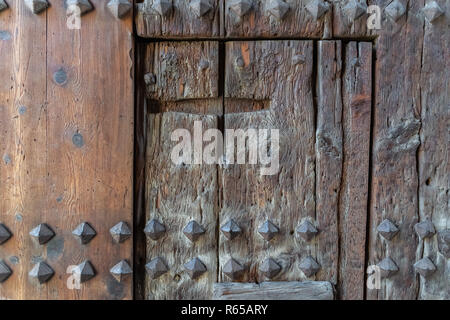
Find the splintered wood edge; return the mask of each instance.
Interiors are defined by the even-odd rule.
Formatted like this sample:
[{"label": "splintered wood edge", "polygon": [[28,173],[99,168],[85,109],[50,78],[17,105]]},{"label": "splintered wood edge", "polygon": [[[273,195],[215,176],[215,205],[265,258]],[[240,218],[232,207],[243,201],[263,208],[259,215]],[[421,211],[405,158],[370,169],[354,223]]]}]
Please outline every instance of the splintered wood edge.
[{"label": "splintered wood edge", "polygon": [[263,282],[259,284],[253,283],[215,283],[214,286],[213,300],[334,300],[334,293],[332,284],[327,281],[306,281],[302,282],[294,281],[288,281],[286,282]]}]

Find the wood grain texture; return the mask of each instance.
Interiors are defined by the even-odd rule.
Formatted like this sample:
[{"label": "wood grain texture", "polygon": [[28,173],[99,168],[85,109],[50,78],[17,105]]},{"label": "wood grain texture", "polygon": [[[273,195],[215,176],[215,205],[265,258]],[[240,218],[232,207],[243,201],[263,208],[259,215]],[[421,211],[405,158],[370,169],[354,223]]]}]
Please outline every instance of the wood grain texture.
[{"label": "wood grain texture", "polygon": [[224,21],[225,31],[225,37],[236,37],[274,37],[323,38],[330,38],[332,31],[331,29],[332,17],[331,5],[329,11],[322,17],[316,21],[304,7],[312,0],[286,0],[285,3],[289,4],[290,8],[284,19],[279,20],[272,15],[268,13],[267,7],[270,1],[262,0],[258,0],[252,1],[253,7],[248,13],[242,17],[238,16],[230,7],[236,0],[225,0],[225,17]]},{"label": "wood grain texture", "polygon": [[48,258],[45,249],[33,243],[28,233],[35,226],[38,219],[43,222],[49,218],[49,211],[47,199],[49,184],[47,174],[47,139],[48,113],[46,99],[46,56],[47,12],[37,16],[30,12],[22,1],[8,1],[9,9],[0,13],[2,38],[0,42],[0,50],[2,58],[0,62],[0,136],[2,142],[0,146],[0,178],[1,184],[0,219],[14,235],[0,247],[0,258],[14,271],[9,279],[0,285],[0,299],[46,299],[52,297],[52,291],[46,286],[39,288],[31,286],[28,282],[28,274],[36,260]]},{"label": "wood grain texture", "polygon": [[137,35],[141,37],[150,38],[185,38],[194,37],[198,38],[203,37],[212,38],[222,36],[222,27],[221,19],[223,19],[223,0],[210,0],[212,9],[202,17],[197,17],[191,10],[189,4],[190,0],[172,0],[173,8],[169,15],[162,17],[152,9],[153,0],[145,0],[136,4],[136,13],[135,20]]},{"label": "wood grain texture", "polygon": [[345,48],[345,68],[343,76],[343,157],[342,180],[339,203],[339,277],[338,290],[340,299],[355,300],[364,300],[365,272],[365,258],[368,198],[369,170],[371,140],[372,76],[372,44],[368,42],[349,42]]},{"label": "wood grain texture", "polygon": [[[417,239],[412,226],[418,221],[418,172],[417,149],[420,143],[419,134],[421,123],[420,119],[421,99],[420,81],[422,64],[421,55],[416,53],[423,49],[423,21],[418,13],[424,5],[423,1],[409,2],[408,14],[396,23],[386,19],[376,41],[375,92],[372,168],[369,249],[368,265],[374,265],[389,255],[399,268],[399,272],[388,279],[382,280],[380,289],[366,289],[367,299],[416,299],[419,286],[418,279],[413,270],[413,265],[416,260]],[[387,241],[375,231],[380,222],[386,218],[391,219],[401,230],[392,240]],[[389,1],[377,1],[384,8]]]},{"label": "wood grain texture", "polygon": [[[108,270],[121,259],[127,259],[132,264],[132,240],[119,245],[113,242],[108,229],[123,219],[132,228],[133,104],[131,15],[122,21],[114,19],[101,1],[91,1],[97,10],[83,16],[81,30],[69,30],[66,25],[67,19],[63,2],[54,2],[50,8],[40,15],[33,15],[22,2],[15,2],[10,10],[12,26],[20,26],[10,30],[14,37],[10,43],[14,45],[4,50],[11,50],[11,66],[14,97],[11,101],[9,112],[21,105],[26,106],[16,120],[8,115],[8,127],[13,123],[19,124],[10,132],[15,134],[7,140],[12,143],[7,149],[14,149],[15,171],[9,175],[18,180],[11,184],[14,197],[2,195],[3,199],[11,199],[8,217],[17,221],[12,226],[16,236],[13,241],[14,247],[8,254],[19,257],[12,283],[13,287],[2,286],[2,296],[9,298],[40,299],[130,299],[132,295],[132,278],[119,285]],[[71,290],[66,286],[69,275],[65,272],[70,265],[76,265],[87,259],[91,261],[97,273],[96,277],[81,285],[81,290]],[[37,286],[28,281],[28,272],[36,262],[44,260],[55,270],[55,276],[46,284]],[[32,227],[44,222],[48,223],[57,234],[47,245],[39,246],[33,243],[28,233]],[[81,245],[72,233],[76,226],[86,220],[96,229],[97,235],[88,245]]]},{"label": "wood grain texture", "polygon": [[[450,47],[449,42],[450,32],[445,15],[432,23],[425,22],[422,65],[420,82],[421,86],[421,127],[419,134],[421,144],[418,151],[419,169],[419,221],[430,219],[433,223],[438,234],[450,229],[449,200],[450,179],[448,174],[450,170],[448,141],[450,140],[450,89],[449,85],[450,73],[448,66],[450,59]],[[450,259],[439,248],[438,235],[423,240],[419,239],[417,250],[418,258],[429,257],[437,267],[436,271],[429,279],[420,278],[420,287],[418,299],[450,299]],[[446,13],[446,17],[450,16],[450,4],[446,1],[437,1]]]},{"label": "wood grain texture", "polygon": [[[321,253],[317,252],[314,246],[304,242],[295,232],[295,228],[304,220],[314,220],[315,203],[314,194],[314,114],[312,82],[312,64],[294,64],[294,55],[303,55],[306,61],[311,61],[313,52],[313,41],[257,41],[255,42],[230,42],[226,44],[225,104],[234,102],[228,98],[247,99],[271,99],[270,110],[243,113],[225,114],[225,129],[279,129],[280,147],[279,170],[273,175],[261,176],[260,171],[262,165],[240,164],[227,164],[221,171],[223,203],[219,221],[220,227],[230,219],[235,220],[243,230],[241,235],[230,241],[221,232],[219,240],[219,282],[231,281],[223,273],[223,265],[232,257],[246,267],[245,275],[238,281],[247,282],[261,282],[266,278],[257,270],[265,258],[272,257],[283,269],[273,280],[301,280],[305,278],[298,266],[300,259],[310,254],[319,257]],[[268,218],[280,228],[280,232],[273,240],[266,242],[258,232],[258,229]],[[235,64],[237,58],[242,58],[244,63],[241,68]]]},{"label": "wood grain texture", "polygon": [[197,42],[193,45],[188,42],[165,42],[155,43],[147,47],[146,59],[147,63],[146,69],[155,82],[147,83],[147,97],[159,101],[175,101],[200,98],[217,98],[219,93],[218,82],[219,77],[218,73],[219,69],[218,43],[213,41],[207,42]]},{"label": "wood grain texture", "polygon": [[216,300],[333,300],[334,296],[333,287],[330,282],[320,281],[306,281],[302,282],[290,281],[284,281],[282,282],[263,282],[259,284],[249,283],[218,283],[214,285],[214,292],[213,299]]},{"label": "wood grain texture", "polygon": [[[159,256],[164,260],[169,269],[167,273],[154,280],[147,274],[146,281],[146,299],[208,299],[212,296],[213,283],[217,281],[217,248],[216,244],[218,208],[217,173],[217,165],[183,164],[177,165],[172,162],[171,155],[172,149],[179,141],[171,142],[171,135],[174,130],[180,128],[187,129],[193,137],[194,121],[202,121],[203,130],[218,127],[216,115],[196,115],[181,113],[167,112],[158,114],[149,114],[148,119],[147,166],[146,171],[147,180],[146,187],[146,208],[147,220],[157,219],[165,225],[166,231],[162,238],[155,240],[147,237],[147,262]],[[185,270],[183,265],[195,257],[199,258],[208,269],[203,275],[196,279],[191,279]],[[207,230],[197,241],[191,242],[183,233],[184,227],[192,220],[196,221]]]}]

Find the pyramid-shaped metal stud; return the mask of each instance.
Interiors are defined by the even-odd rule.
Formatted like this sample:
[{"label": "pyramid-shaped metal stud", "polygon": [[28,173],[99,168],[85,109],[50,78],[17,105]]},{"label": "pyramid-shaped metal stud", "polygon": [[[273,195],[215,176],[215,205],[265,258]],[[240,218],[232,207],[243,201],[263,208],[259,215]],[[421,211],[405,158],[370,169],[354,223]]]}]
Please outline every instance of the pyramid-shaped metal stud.
[{"label": "pyramid-shaped metal stud", "polygon": [[0,12],[8,8],[8,7],[7,3],[3,0],[0,0]]},{"label": "pyramid-shaped metal stud", "polygon": [[311,0],[306,6],[307,11],[309,12],[312,17],[316,20],[320,19],[325,13],[329,11],[330,7],[330,5],[322,0]]},{"label": "pyramid-shaped metal stud", "polygon": [[173,8],[171,0],[155,0],[152,5],[152,9],[162,16],[166,16],[169,15]]},{"label": "pyramid-shaped metal stud", "polygon": [[263,238],[267,241],[269,241],[273,239],[279,232],[279,228],[269,220],[267,220],[267,221],[263,223],[263,225],[259,227],[258,231]]},{"label": "pyramid-shaped metal stud", "polygon": [[128,239],[132,236],[132,233],[128,225],[125,221],[121,221],[118,223],[110,229],[110,233],[113,238],[117,243],[121,243]]},{"label": "pyramid-shaped metal stud", "polygon": [[25,4],[34,14],[38,14],[42,12],[49,7],[49,4],[47,0],[25,0]]},{"label": "pyramid-shaped metal stud", "polygon": [[429,21],[431,23],[433,22],[442,15],[445,13],[436,1],[432,1],[428,3],[427,3],[423,9],[422,10],[428,22]]},{"label": "pyramid-shaped metal stud", "polygon": [[435,228],[432,222],[428,219],[425,219],[427,220],[417,223],[414,227],[414,229],[417,234],[421,239],[425,239],[430,237],[434,235],[436,232]]},{"label": "pyramid-shaped metal stud", "polygon": [[47,263],[43,262],[38,262],[32,269],[29,273],[29,276],[37,281],[41,284],[48,282],[52,277],[54,275],[54,271],[53,270]]},{"label": "pyramid-shaped metal stud", "polygon": [[310,277],[314,275],[319,271],[321,267],[317,262],[315,259],[310,256],[309,256],[305,258],[300,262],[299,267],[307,277]]},{"label": "pyramid-shaped metal stud", "polygon": [[388,219],[384,219],[378,226],[377,229],[378,233],[386,239],[388,240],[392,240],[394,237],[399,231],[399,230],[395,224]]},{"label": "pyramid-shaped metal stud", "polygon": [[190,3],[190,8],[193,13],[198,17],[200,18],[201,17],[208,13],[212,8],[212,6],[210,2],[210,0],[192,0]]},{"label": "pyramid-shaped metal stud", "polygon": [[259,271],[266,277],[270,279],[274,278],[275,276],[279,274],[282,268],[281,267],[273,258],[267,258],[261,263],[259,267]]},{"label": "pyramid-shaped metal stud", "polygon": [[183,232],[187,238],[188,238],[193,242],[194,242],[202,235],[206,232],[205,228],[204,228],[199,224],[196,221],[192,220],[194,221],[190,221],[183,230]]},{"label": "pyramid-shaped metal stud", "polygon": [[110,270],[110,272],[115,279],[119,282],[121,282],[125,279],[131,274],[132,274],[132,270],[130,266],[126,260],[121,260],[120,262],[113,266]]},{"label": "pyramid-shaped metal stud", "polygon": [[233,11],[237,16],[242,17],[248,13],[249,13],[252,8],[252,1],[250,0],[235,0],[235,1],[231,3],[229,7],[231,11]]},{"label": "pyramid-shaped metal stud", "polygon": [[0,223],[0,245],[6,242],[11,238],[12,234],[8,228],[2,223]]},{"label": "pyramid-shaped metal stud", "polygon": [[433,274],[436,270],[436,267],[432,261],[427,257],[426,257],[414,263],[414,268],[416,272],[420,274],[422,277],[426,278]]},{"label": "pyramid-shaped metal stud", "polygon": [[93,278],[96,274],[95,270],[90,261],[86,260],[77,266],[74,271],[79,278],[80,279],[80,283],[83,283]]},{"label": "pyramid-shaped metal stud", "polygon": [[318,233],[318,231],[314,225],[308,221],[304,221],[300,226],[298,226],[296,230],[300,237],[304,239],[305,241],[309,241],[313,239]]},{"label": "pyramid-shaped metal stud", "polygon": [[186,271],[189,275],[191,279],[195,279],[199,277],[207,271],[207,269],[203,262],[197,257],[184,264],[184,267]]},{"label": "pyramid-shaped metal stud", "polygon": [[44,223],[42,223],[31,230],[29,234],[34,238],[35,238],[38,243],[42,245],[46,243],[52,239],[55,235],[54,231],[52,230],[50,226]]},{"label": "pyramid-shaped metal stud", "polygon": [[5,281],[11,276],[12,272],[12,271],[9,267],[4,261],[0,260],[0,283],[1,283]]},{"label": "pyramid-shaped metal stud", "polygon": [[222,270],[224,274],[228,276],[231,280],[235,280],[240,278],[244,273],[245,269],[244,268],[239,262],[232,258],[231,258],[224,265]]},{"label": "pyramid-shaped metal stud", "polygon": [[80,11],[80,15],[83,15],[93,10],[94,9],[92,5],[89,1],[90,0],[66,0],[66,7],[68,8],[74,6],[78,7]]},{"label": "pyramid-shaped metal stud", "polygon": [[290,9],[290,5],[285,2],[281,0],[269,0],[266,7],[266,12],[270,15],[274,16],[275,18],[282,21],[287,14]]},{"label": "pyramid-shaped metal stud", "polygon": [[450,229],[446,229],[438,232],[437,239],[438,245],[438,249],[439,251],[445,258],[450,259]]},{"label": "pyramid-shaped metal stud", "polygon": [[232,240],[238,236],[242,231],[238,224],[232,219],[229,219],[221,228],[221,230],[224,235],[228,240]]},{"label": "pyramid-shaped metal stud", "polygon": [[366,14],[368,8],[365,2],[366,1],[361,2],[358,0],[350,0],[343,8],[342,10],[344,14],[350,21],[354,21],[356,20],[365,14]]},{"label": "pyramid-shaped metal stud", "polygon": [[387,257],[377,264],[377,265],[380,269],[380,274],[382,278],[388,278],[390,277],[397,272],[398,272],[399,268],[398,267],[395,263],[390,257]]},{"label": "pyramid-shaped metal stud", "polygon": [[144,230],[144,231],[151,239],[156,240],[157,240],[162,237],[166,230],[164,225],[157,220],[155,219],[151,219],[147,224]]},{"label": "pyramid-shaped metal stud", "polygon": [[155,279],[161,276],[167,272],[169,270],[168,267],[164,261],[161,257],[156,257],[147,263],[145,266],[146,269],[151,278]]},{"label": "pyramid-shaped metal stud", "polygon": [[110,0],[107,5],[107,7],[111,14],[115,17],[120,19],[121,18],[125,17],[131,9],[132,8],[132,4],[127,0]]},{"label": "pyramid-shaped metal stud", "polygon": [[79,224],[72,232],[73,235],[79,238],[82,244],[86,244],[90,242],[96,235],[96,232],[91,225],[87,222],[82,222],[84,223]]},{"label": "pyramid-shaped metal stud", "polygon": [[386,14],[394,21],[397,21],[405,14],[406,10],[403,4],[398,0],[395,0],[389,4],[385,9]]}]

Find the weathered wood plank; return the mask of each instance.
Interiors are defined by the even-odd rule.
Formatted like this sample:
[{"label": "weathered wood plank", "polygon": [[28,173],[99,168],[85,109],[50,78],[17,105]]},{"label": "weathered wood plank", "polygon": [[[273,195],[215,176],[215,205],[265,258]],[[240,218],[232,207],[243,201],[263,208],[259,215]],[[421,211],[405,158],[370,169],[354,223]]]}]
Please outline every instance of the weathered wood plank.
[{"label": "weathered wood plank", "polygon": [[[421,108],[420,113],[422,126],[419,133],[421,144],[418,151],[419,168],[419,199],[420,221],[431,220],[437,232],[442,235],[444,231],[450,233],[449,197],[450,181],[449,173],[450,169],[448,140],[450,141],[450,89],[449,85],[450,73],[448,66],[450,59],[450,47],[449,43],[450,33],[447,17],[442,16],[431,23],[425,21],[425,28],[421,77]],[[450,256],[442,250],[438,235],[419,240],[417,251],[418,258],[429,257],[437,267],[436,272],[428,278],[420,277],[420,287],[418,299],[450,299]],[[448,17],[450,13],[450,2],[445,1],[437,1]]]},{"label": "weathered wood plank", "polygon": [[318,274],[318,279],[330,281],[336,285],[338,276],[339,238],[338,232],[339,208],[339,197],[342,186],[343,140],[342,123],[342,94],[342,44],[338,41],[319,41],[318,46],[317,98],[317,125],[315,137],[316,159],[316,205],[314,219],[319,231],[315,245],[320,255],[322,268]]},{"label": "weathered wood plank", "polygon": [[327,38],[331,36],[332,13],[330,5],[330,10],[317,20],[304,8],[312,1],[310,0],[283,0],[284,6],[288,5],[289,9],[284,17],[281,19],[270,13],[271,4],[277,2],[268,0],[242,1],[245,2],[251,2],[252,6],[250,10],[245,15],[241,16],[233,10],[236,0],[225,0],[225,15],[224,24],[226,37],[289,37],[312,38]]},{"label": "weathered wood plank", "polygon": [[185,0],[172,0],[172,8],[164,17],[152,7],[156,1],[152,0],[146,0],[136,5],[136,15],[135,20],[137,35],[141,37],[152,38],[172,38],[195,37],[218,37],[222,35],[221,26],[221,20],[223,16],[223,0],[208,0],[211,9],[199,18],[190,7],[190,2]]},{"label": "weathered wood plank", "polygon": [[[369,265],[377,264],[386,257],[390,257],[400,270],[388,279],[382,280],[380,289],[366,289],[367,299],[416,299],[419,283],[412,266],[416,260],[417,241],[415,237],[413,227],[418,219],[418,196],[417,148],[420,143],[419,137],[420,123],[421,95],[419,83],[422,63],[420,52],[423,45],[423,22],[417,14],[423,6],[423,0],[409,2],[408,13],[405,21],[397,23],[387,19],[376,42],[375,92],[372,171],[370,214]],[[385,219],[389,219],[401,230],[392,240],[386,240],[377,231],[377,226]],[[385,6],[388,1],[376,1]]]},{"label": "weathered wood plank", "polygon": [[[148,118],[147,166],[146,171],[146,212],[148,220],[156,219],[165,226],[166,230],[160,239],[154,240],[147,236],[147,262],[158,257],[162,258],[168,269],[166,273],[154,279],[147,273],[146,280],[146,299],[211,299],[213,283],[217,281],[217,248],[216,244],[218,208],[217,165],[197,164],[176,164],[172,162],[171,155],[172,149],[179,141],[171,141],[172,132],[177,129],[187,129],[194,138],[194,121],[200,121],[204,130],[218,127],[216,115],[196,115],[181,113],[166,112],[159,114],[150,114]],[[183,265],[197,256],[208,270],[199,277],[192,280]],[[189,222],[194,220],[206,230],[194,243],[183,234],[183,230]]]},{"label": "weathered wood plank", "polygon": [[214,285],[214,292],[213,299],[216,300],[333,300],[334,297],[333,288],[330,282],[320,281],[306,281],[302,282],[292,281],[286,282],[263,282],[259,284],[251,283],[218,283]]},{"label": "weathered wood plank", "polygon": [[50,214],[47,196],[49,185],[47,177],[47,137],[48,115],[46,101],[46,55],[47,11],[35,16],[26,6],[23,1],[8,1],[9,9],[0,13],[0,29],[2,33],[0,41],[0,50],[2,58],[0,62],[0,138],[2,142],[0,146],[0,182],[0,219],[14,235],[0,247],[0,258],[12,269],[13,273],[8,280],[0,285],[0,297],[8,299],[47,299],[52,297],[52,292],[44,286],[40,288],[31,286],[28,281],[28,273],[36,261],[48,258],[44,247],[34,244],[28,233],[40,222],[44,222]]},{"label": "weathered wood plank", "polygon": [[205,98],[217,98],[219,93],[218,83],[219,61],[218,42],[197,42],[193,45],[187,42],[167,42],[155,43],[147,47],[146,59],[147,63],[145,79],[146,84],[148,98],[160,101],[175,101],[188,99]]},{"label": "weathered wood plank", "polygon": [[[57,235],[46,247],[48,258],[57,275],[48,285],[49,297],[57,299],[132,299],[132,276],[127,277],[121,284],[108,271],[123,258],[132,266],[132,238],[120,244],[113,241],[109,229],[120,221],[124,221],[133,228],[132,207],[133,140],[134,111],[133,100],[133,45],[131,15],[119,20],[112,16],[102,0],[91,1],[96,10],[81,16],[81,30],[67,29],[67,18],[63,2],[53,2],[48,12],[47,58],[48,118],[47,130],[48,162],[48,187],[45,194],[48,204],[47,222],[54,228]],[[66,272],[68,265],[76,265],[89,259],[97,272],[96,277],[81,285],[81,290],[68,290],[66,283],[69,276]],[[83,221],[89,222],[98,234],[86,245],[81,245],[71,232]],[[33,217],[35,224],[42,218],[36,213]]]},{"label": "weathered wood plank", "polygon": [[[300,270],[298,265],[301,259],[311,255],[319,259],[321,254],[315,250],[314,243],[306,243],[296,234],[295,229],[301,222],[314,219],[315,204],[314,197],[314,114],[312,82],[312,63],[302,63],[298,56],[302,56],[305,61],[312,61],[313,47],[312,41],[258,41],[254,42],[230,42],[226,44],[225,111],[228,103],[233,103],[234,99],[271,99],[270,110],[230,114],[225,114],[225,136],[228,129],[278,129],[280,138],[279,166],[273,175],[261,175],[260,169],[267,166],[261,164],[253,165],[248,163],[248,156],[245,164],[227,164],[221,171],[223,205],[219,221],[221,227],[232,218],[240,227],[243,232],[233,240],[228,240],[221,231],[219,241],[219,282],[231,281],[223,272],[225,264],[233,257],[246,268],[243,276],[233,281],[252,282],[261,282],[266,279],[258,269],[266,258],[273,258],[281,266],[281,270],[272,280],[302,280],[306,278]],[[258,229],[267,220],[271,220],[280,230],[273,240],[267,241],[258,233]],[[272,145],[274,157],[276,151]]]},{"label": "weathered wood plank", "polygon": [[372,44],[368,42],[349,42],[345,48],[345,68],[343,76],[343,157],[342,180],[339,203],[339,247],[340,251],[339,258],[339,283],[338,287],[340,299],[360,300],[364,298],[365,277],[366,237],[368,198],[370,144],[372,89]]}]

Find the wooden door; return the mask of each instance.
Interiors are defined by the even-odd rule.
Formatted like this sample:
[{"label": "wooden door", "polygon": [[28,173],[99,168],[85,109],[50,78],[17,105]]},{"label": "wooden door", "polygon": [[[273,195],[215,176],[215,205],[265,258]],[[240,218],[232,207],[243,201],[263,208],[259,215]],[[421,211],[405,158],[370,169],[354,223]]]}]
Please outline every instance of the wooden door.
[{"label": "wooden door", "polygon": [[[144,294],[146,299],[200,299],[236,297],[259,298],[268,290],[290,294],[291,299],[302,297],[296,281],[314,280],[312,291],[327,297],[333,296],[330,284],[339,285],[339,294],[348,298],[364,298],[365,255],[371,114],[371,43],[331,41],[293,41],[239,41],[161,42],[142,44],[140,81],[145,84],[147,123],[145,130],[147,143],[145,163],[146,271]],[[239,164],[230,160],[209,164],[201,162],[172,163],[171,154],[180,140],[171,138],[176,129],[185,129],[192,138],[192,148],[206,146],[208,140],[195,140],[196,129],[204,132],[212,128],[220,129],[226,142],[231,129],[239,130],[233,144],[252,129],[279,129],[279,150],[269,143],[267,151],[279,157],[279,166],[268,174],[262,175],[260,170],[268,164],[250,163],[249,141],[246,146],[246,162]],[[226,151],[229,146],[225,143],[221,159],[228,157]],[[255,284],[272,280],[261,287]],[[233,151],[236,161],[239,154]]]}]

